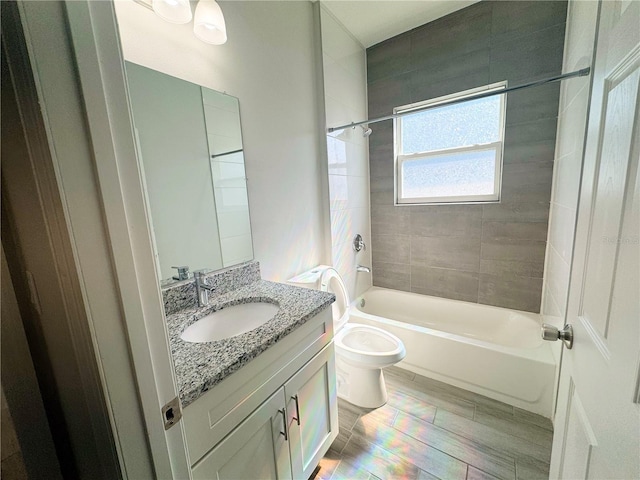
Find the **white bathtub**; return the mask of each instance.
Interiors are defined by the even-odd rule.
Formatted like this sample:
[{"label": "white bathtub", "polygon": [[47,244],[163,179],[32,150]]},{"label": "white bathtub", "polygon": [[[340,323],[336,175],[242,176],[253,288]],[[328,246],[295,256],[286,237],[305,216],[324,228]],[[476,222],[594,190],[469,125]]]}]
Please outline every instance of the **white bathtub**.
[{"label": "white bathtub", "polygon": [[398,366],[407,370],[469,390],[547,417],[551,418],[555,364],[549,344],[540,339],[540,320],[537,314],[380,288],[372,287],[354,301],[350,307],[350,322],[374,325],[393,333],[404,342],[407,353],[405,359]]}]

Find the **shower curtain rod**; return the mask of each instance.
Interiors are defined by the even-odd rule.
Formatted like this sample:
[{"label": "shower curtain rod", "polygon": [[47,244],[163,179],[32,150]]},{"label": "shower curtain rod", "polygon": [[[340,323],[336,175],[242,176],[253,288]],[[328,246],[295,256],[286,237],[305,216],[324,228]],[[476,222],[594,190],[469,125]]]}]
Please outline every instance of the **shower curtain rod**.
[{"label": "shower curtain rod", "polygon": [[499,90],[494,90],[473,95],[468,97],[455,99],[435,104],[429,105],[412,110],[380,117],[374,119],[361,121],[335,127],[328,128],[329,133],[351,127],[355,127],[361,125],[366,125],[392,119],[401,117],[405,115],[412,114],[430,109],[488,97],[495,95],[507,93],[531,87],[539,86],[575,77],[586,76],[590,74],[590,66],[576,71],[536,81]]}]

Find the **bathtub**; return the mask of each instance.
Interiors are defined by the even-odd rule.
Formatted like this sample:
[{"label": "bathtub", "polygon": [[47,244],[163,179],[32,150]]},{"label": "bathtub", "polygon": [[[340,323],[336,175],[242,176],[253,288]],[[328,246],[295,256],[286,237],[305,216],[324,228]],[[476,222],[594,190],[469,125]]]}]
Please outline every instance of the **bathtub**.
[{"label": "bathtub", "polygon": [[415,373],[454,385],[547,417],[551,418],[555,369],[556,367],[549,343],[540,339],[540,318],[537,314],[381,288],[373,286],[350,305],[350,322],[372,325],[385,329],[404,341],[407,353],[405,358],[398,366]]}]

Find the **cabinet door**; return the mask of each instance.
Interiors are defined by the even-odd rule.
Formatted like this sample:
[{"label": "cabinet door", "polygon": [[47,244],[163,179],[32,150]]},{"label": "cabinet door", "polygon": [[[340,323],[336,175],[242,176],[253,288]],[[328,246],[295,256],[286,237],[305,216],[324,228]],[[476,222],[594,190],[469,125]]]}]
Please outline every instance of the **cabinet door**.
[{"label": "cabinet door", "polygon": [[246,480],[259,479],[292,479],[288,442],[288,431],[285,437],[286,418],[284,389],[280,388],[277,392],[262,404],[209,453],[192,468],[193,480],[230,479]]},{"label": "cabinet door", "polygon": [[338,425],[334,345],[333,340],[308,363],[291,378],[284,386],[287,400],[287,408],[290,437],[290,448],[293,479],[308,479],[316,466],[329,448],[338,433]]}]

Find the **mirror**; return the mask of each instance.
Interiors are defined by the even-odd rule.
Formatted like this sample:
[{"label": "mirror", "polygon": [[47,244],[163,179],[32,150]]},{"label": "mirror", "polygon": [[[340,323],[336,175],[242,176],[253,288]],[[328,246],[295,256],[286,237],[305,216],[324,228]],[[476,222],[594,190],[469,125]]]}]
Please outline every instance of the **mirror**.
[{"label": "mirror", "polygon": [[176,78],[130,62],[125,62],[143,180],[151,215],[150,219],[160,279],[169,280],[178,274],[172,267],[189,266],[191,271],[199,269],[216,270],[253,259],[253,253],[238,98]]}]

